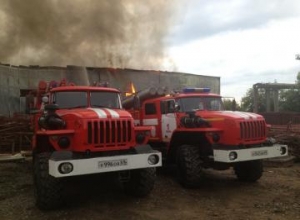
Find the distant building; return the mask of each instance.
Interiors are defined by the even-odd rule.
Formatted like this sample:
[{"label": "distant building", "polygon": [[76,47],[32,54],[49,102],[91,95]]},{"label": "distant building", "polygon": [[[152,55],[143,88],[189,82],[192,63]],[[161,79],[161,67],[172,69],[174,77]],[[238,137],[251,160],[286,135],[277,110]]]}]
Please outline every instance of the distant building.
[{"label": "distant building", "polygon": [[129,85],[133,83],[137,91],[153,86],[154,87],[165,87],[169,90],[180,90],[185,87],[210,87],[212,92],[220,94],[220,77],[215,77],[176,72],[159,71],[149,70],[120,69],[110,68],[89,67],[69,66],[65,67],[45,66],[15,66],[4,64],[0,64],[0,115],[11,116],[16,112],[25,113],[25,98],[23,96],[24,91],[31,89],[36,89],[39,81],[41,80],[50,81],[54,80],[59,81],[65,77],[69,82],[73,82],[77,85],[90,85],[96,82],[108,82],[109,86],[117,88],[123,92],[128,92]]}]

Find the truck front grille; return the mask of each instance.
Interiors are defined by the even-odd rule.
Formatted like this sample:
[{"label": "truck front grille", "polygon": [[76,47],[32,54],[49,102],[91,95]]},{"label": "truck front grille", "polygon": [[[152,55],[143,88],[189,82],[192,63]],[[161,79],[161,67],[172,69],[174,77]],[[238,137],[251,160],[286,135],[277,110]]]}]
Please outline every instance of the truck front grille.
[{"label": "truck front grille", "polygon": [[117,119],[119,120],[100,120],[88,121],[87,124],[87,140],[88,144],[94,144],[96,148],[97,147],[111,147],[124,146],[129,142],[130,142],[132,134],[131,135],[131,130],[132,126],[130,120],[121,120]]},{"label": "truck front grille", "polygon": [[266,134],[266,125],[264,120],[260,120],[262,121],[246,121],[240,122],[240,135],[241,139],[246,140],[244,141],[259,140],[265,138]]}]

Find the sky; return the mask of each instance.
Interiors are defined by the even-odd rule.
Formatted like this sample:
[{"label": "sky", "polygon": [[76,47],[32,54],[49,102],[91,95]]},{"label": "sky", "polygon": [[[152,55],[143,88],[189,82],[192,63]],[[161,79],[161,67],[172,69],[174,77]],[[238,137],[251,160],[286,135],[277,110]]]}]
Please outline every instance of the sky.
[{"label": "sky", "polygon": [[255,83],[294,83],[300,68],[300,60],[295,59],[296,54],[300,54],[300,0],[294,0],[142,0],[42,0],[0,0],[0,62],[13,65],[65,66],[70,65],[93,67],[131,68],[135,69],[173,71],[220,77],[221,81],[221,95],[228,97],[235,97],[238,102]]},{"label": "sky", "polygon": [[196,74],[221,77],[221,95],[229,97],[235,97],[238,102],[255,83],[295,83],[297,74],[300,70],[300,60],[295,59],[296,54],[300,54],[300,0],[294,0],[212,0],[208,1],[204,0],[188,0],[184,9],[184,13],[178,20],[169,37],[168,58],[165,62],[166,69],[174,65],[176,66],[176,70]]}]

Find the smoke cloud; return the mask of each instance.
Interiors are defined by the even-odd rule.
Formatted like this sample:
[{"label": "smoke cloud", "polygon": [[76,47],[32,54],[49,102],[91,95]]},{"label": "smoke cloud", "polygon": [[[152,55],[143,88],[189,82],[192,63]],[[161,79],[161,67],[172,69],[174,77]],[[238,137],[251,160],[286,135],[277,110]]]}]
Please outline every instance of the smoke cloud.
[{"label": "smoke cloud", "polygon": [[0,0],[1,7],[0,12],[0,62],[16,65],[66,66],[66,65],[89,66],[147,69],[159,69],[165,57],[166,39],[171,28],[178,11],[178,0],[150,0],[144,1],[130,0],[27,0]]}]

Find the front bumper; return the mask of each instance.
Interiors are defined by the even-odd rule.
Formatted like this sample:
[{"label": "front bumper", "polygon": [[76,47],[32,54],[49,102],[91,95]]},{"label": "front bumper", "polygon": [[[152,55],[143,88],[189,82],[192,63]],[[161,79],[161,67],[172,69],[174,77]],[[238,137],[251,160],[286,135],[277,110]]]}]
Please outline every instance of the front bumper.
[{"label": "front bumper", "polygon": [[242,149],[229,150],[219,149],[214,149],[213,152],[214,155],[213,158],[215,162],[220,162],[231,163],[238,162],[247,161],[270,158],[287,156],[288,154],[288,146],[286,145],[279,144],[275,144],[271,146]]},{"label": "front bumper", "polygon": [[[99,157],[84,159],[65,159],[49,158],[49,175],[56,177],[62,177],[82,175],[89,174],[103,173],[108,172],[129,170],[147,168],[158,167],[162,166],[162,156],[160,152],[156,151],[153,151],[149,153],[134,154],[126,155],[111,156],[103,157]],[[71,172],[63,174],[60,168],[65,162],[71,164],[72,168]],[[158,162],[153,164],[149,162],[149,156],[153,156],[153,155],[157,158]]]}]

